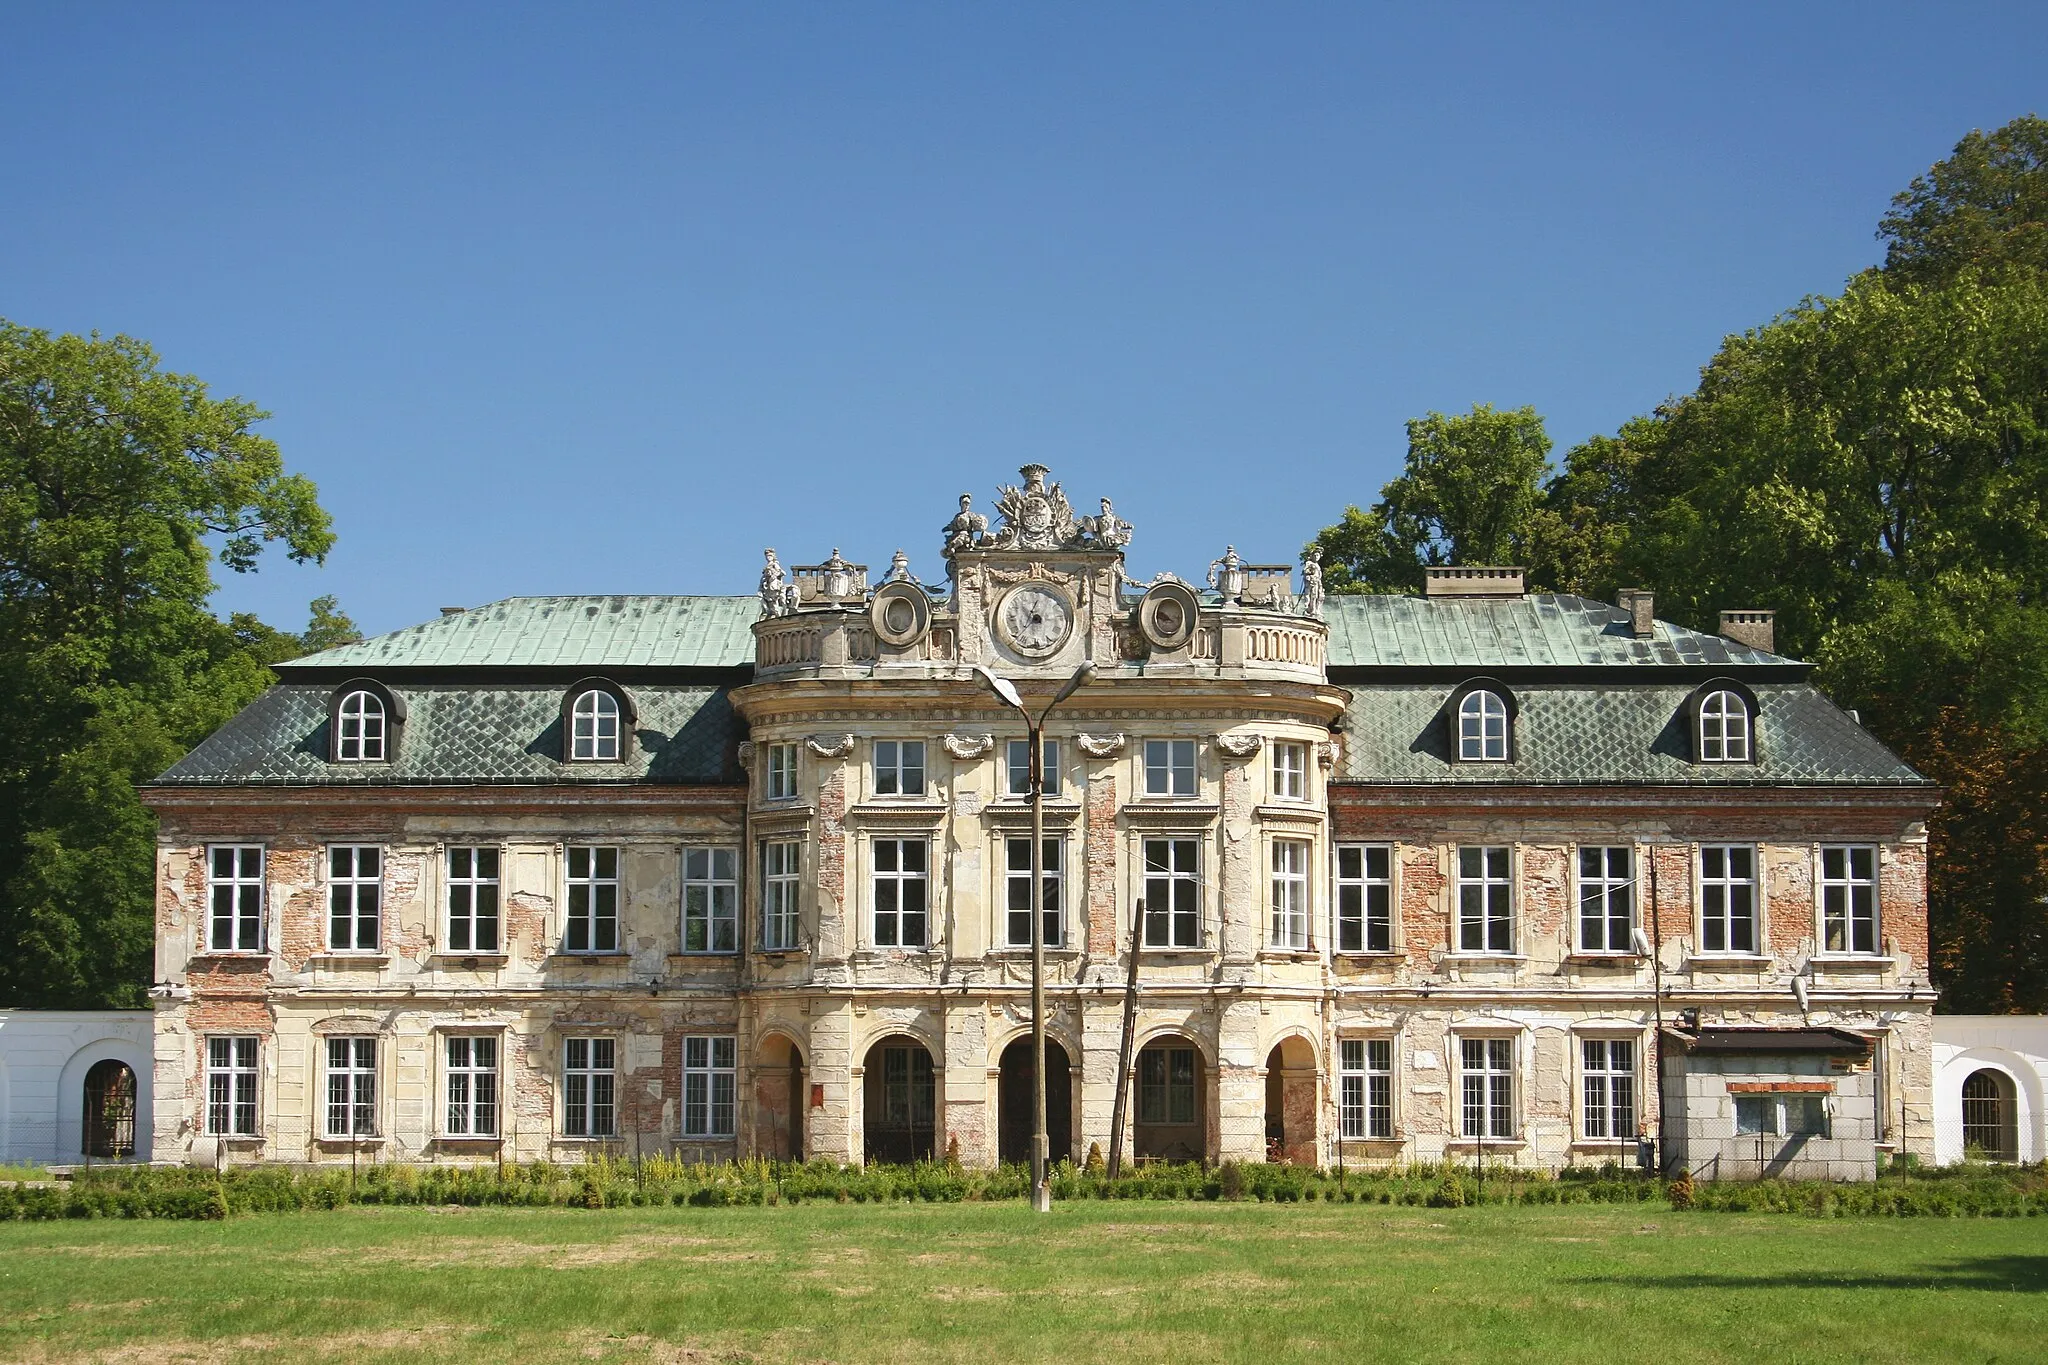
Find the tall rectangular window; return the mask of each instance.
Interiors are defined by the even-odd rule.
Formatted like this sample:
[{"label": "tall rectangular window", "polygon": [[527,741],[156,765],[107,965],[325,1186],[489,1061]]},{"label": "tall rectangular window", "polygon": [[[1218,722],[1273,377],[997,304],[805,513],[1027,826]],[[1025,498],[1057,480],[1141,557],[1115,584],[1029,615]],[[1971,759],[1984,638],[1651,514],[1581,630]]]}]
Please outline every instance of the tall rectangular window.
[{"label": "tall rectangular window", "polygon": [[737,850],[730,848],[687,848],[683,855],[683,947],[685,952],[735,953],[738,945],[738,909]]},{"label": "tall rectangular window", "polygon": [[1584,953],[1625,953],[1632,950],[1633,900],[1632,848],[1626,846],[1581,846],[1578,851],[1579,875],[1579,949]]},{"label": "tall rectangular window", "polygon": [[762,868],[762,947],[773,950],[793,949],[799,946],[799,895],[802,845],[799,841],[777,840],[761,844]]},{"label": "tall rectangular window", "polygon": [[922,796],[925,792],[925,745],[923,741],[877,740],[874,746],[874,791],[877,796]]},{"label": "tall rectangular window", "polygon": [[[1031,793],[1029,767],[1029,740],[1009,740],[1006,746],[1006,790],[1008,795],[1015,797],[1028,797]],[[1047,797],[1057,797],[1060,791],[1059,740],[1046,738],[1043,742],[1042,754],[1044,789]]]},{"label": "tall rectangular window", "polygon": [[1712,953],[1754,953],[1756,949],[1756,850],[1749,846],[1701,846],[1700,853],[1701,907],[1701,951]]},{"label": "tall rectangular window", "polygon": [[447,878],[448,900],[447,947],[450,952],[495,953],[499,951],[499,851],[496,847],[452,846],[447,849]]},{"label": "tall rectangular window", "polygon": [[1876,874],[1877,850],[1870,846],[1823,847],[1822,851],[1822,906],[1824,951],[1834,953],[1876,954],[1879,946],[1878,890]]},{"label": "tall rectangular window", "polygon": [[1144,944],[1150,947],[1200,948],[1201,944],[1199,901],[1200,897],[1199,840],[1158,838],[1143,840]]},{"label": "tall rectangular window", "polygon": [[1514,950],[1510,848],[1501,846],[1485,847],[1465,846],[1458,848],[1459,951],[1483,953],[1510,953]]},{"label": "tall rectangular window", "polygon": [[1339,845],[1336,850],[1336,907],[1337,949],[1341,952],[1392,952],[1391,879],[1391,847],[1386,845]]},{"label": "tall rectangular window", "polygon": [[1196,1054],[1194,1048],[1152,1046],[1141,1052],[1138,1061],[1138,1122],[1147,1124],[1176,1125],[1194,1124],[1198,1110]]},{"label": "tall rectangular window", "polygon": [[329,950],[373,952],[380,946],[381,848],[372,846],[334,845],[329,847]]},{"label": "tall rectangular window", "polygon": [[498,1130],[498,1038],[487,1035],[473,1036],[455,1035],[445,1038],[447,1102],[445,1134],[452,1137],[494,1137]]},{"label": "tall rectangular window", "polygon": [[1341,1039],[1340,1044],[1340,1136],[1349,1139],[1389,1139],[1393,1137],[1392,1042],[1387,1039]]},{"label": "tall rectangular window", "polygon": [[1284,800],[1306,800],[1308,793],[1307,773],[1308,745],[1297,742],[1276,742],[1272,750],[1272,796]]},{"label": "tall rectangular window", "polygon": [[616,1134],[615,1077],[615,1040],[607,1037],[565,1038],[563,1078],[563,1122],[565,1135],[573,1137],[610,1137]]},{"label": "tall rectangular window", "polygon": [[1196,795],[1196,745],[1194,740],[1146,740],[1144,746],[1144,792],[1147,797],[1192,797]]},{"label": "tall rectangular window", "polygon": [[564,947],[566,953],[616,953],[619,949],[618,909],[619,891],[619,848],[574,846],[567,849],[568,877],[568,907]]},{"label": "tall rectangular window", "polygon": [[927,938],[928,878],[928,844],[923,838],[875,839],[872,845],[873,869],[874,943],[882,947],[926,947]]},{"label": "tall rectangular window", "polygon": [[329,1037],[326,1041],[327,1063],[326,1136],[333,1138],[358,1138],[376,1136],[376,1074],[377,1040],[373,1037]]},{"label": "tall rectangular window", "polygon": [[683,1113],[683,1133],[689,1137],[726,1138],[735,1135],[736,1091],[736,1039],[730,1036],[689,1036],[684,1038]]},{"label": "tall rectangular window", "polygon": [[1514,1134],[1512,1107],[1513,1089],[1513,1044],[1511,1039],[1491,1038],[1469,1038],[1461,1040],[1462,1136],[1475,1139],[1510,1139]]},{"label": "tall rectangular window", "polygon": [[1583,1134],[1586,1139],[1624,1141],[1636,1137],[1635,1094],[1635,1043],[1625,1039],[1582,1039]]},{"label": "tall rectangular window", "polygon": [[265,852],[262,846],[236,845],[215,845],[208,848],[208,885],[210,916],[209,949],[216,952],[256,952],[263,948],[264,895],[263,890]]},{"label": "tall rectangular window", "polygon": [[227,1136],[253,1136],[257,1135],[258,1039],[252,1036],[212,1037],[207,1038],[207,1097],[206,1130],[209,1134]]},{"label": "tall rectangular window", "polygon": [[[1010,836],[1005,839],[1006,919],[1007,941],[1010,946],[1029,946],[1031,931],[1031,840],[1029,836]],[[1063,944],[1062,904],[1063,840],[1049,837],[1041,842],[1041,902],[1043,943],[1057,948]]]},{"label": "tall rectangular window", "polygon": [[768,800],[785,800],[794,798],[797,793],[797,746],[793,744],[769,744],[766,748],[766,796]]},{"label": "tall rectangular window", "polygon": [[1270,947],[1299,951],[1310,948],[1309,924],[1310,920],[1309,885],[1310,844],[1305,840],[1279,839],[1271,844],[1270,915]]}]

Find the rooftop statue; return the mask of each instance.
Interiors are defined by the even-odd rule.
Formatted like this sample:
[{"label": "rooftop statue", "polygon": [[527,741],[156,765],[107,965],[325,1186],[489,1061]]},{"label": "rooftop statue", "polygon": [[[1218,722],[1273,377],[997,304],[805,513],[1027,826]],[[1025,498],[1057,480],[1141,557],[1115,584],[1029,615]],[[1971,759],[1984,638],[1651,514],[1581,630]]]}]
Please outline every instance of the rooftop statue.
[{"label": "rooftop statue", "polygon": [[759,580],[759,594],[764,615],[772,617],[790,614],[796,610],[797,588],[789,582],[774,548],[765,549],[765,564]]},{"label": "rooftop statue", "polygon": [[1320,619],[1323,615],[1325,599],[1321,561],[1322,552],[1320,546],[1310,545],[1304,553],[1302,571],[1303,590],[1302,605],[1303,613],[1310,617]]},{"label": "rooftop statue", "polygon": [[1066,496],[1058,483],[1046,484],[1047,467],[1036,463],[1021,467],[1024,486],[1001,485],[996,509],[1002,521],[990,540],[996,548],[1049,550],[1075,547],[1079,541],[1079,529]]},{"label": "rooftop statue", "polygon": [[1077,524],[1082,536],[1096,548],[1120,550],[1129,544],[1133,528],[1130,523],[1121,520],[1114,513],[1110,499],[1105,497],[1100,500],[1100,516],[1079,519]]},{"label": "rooftop statue", "polygon": [[982,544],[987,536],[988,518],[973,511],[971,493],[962,493],[959,498],[959,513],[943,528],[944,544],[942,553],[949,558],[960,550],[976,548]]}]

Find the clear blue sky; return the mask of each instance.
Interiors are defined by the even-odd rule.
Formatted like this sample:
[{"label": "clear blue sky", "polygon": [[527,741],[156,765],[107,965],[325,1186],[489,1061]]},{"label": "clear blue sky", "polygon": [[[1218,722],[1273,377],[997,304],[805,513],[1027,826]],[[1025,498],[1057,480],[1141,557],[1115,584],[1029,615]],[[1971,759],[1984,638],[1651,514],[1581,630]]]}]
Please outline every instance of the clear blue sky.
[{"label": "clear blue sky", "polygon": [[217,603],[297,628],[309,598],[330,591],[371,632],[515,593],[752,591],[763,544],[806,563],[837,547],[880,568],[899,544],[936,579],[938,531],[964,489],[984,505],[1021,462],[1044,461],[1088,509],[1106,492],[1136,528],[1133,569],[1196,574],[1231,541],[1249,558],[1280,560],[1399,467],[1405,419],[1427,411],[1534,404],[1562,451],[1689,387],[1716,344],[1877,259],[1873,230],[1889,198],[1968,131],[2048,108],[2048,5],[1450,6],[852,4],[590,7],[6,4],[0,78],[0,314],[30,326],[144,336],[177,368],[264,405],[291,467],[316,479],[340,537],[327,566],[228,577]]}]

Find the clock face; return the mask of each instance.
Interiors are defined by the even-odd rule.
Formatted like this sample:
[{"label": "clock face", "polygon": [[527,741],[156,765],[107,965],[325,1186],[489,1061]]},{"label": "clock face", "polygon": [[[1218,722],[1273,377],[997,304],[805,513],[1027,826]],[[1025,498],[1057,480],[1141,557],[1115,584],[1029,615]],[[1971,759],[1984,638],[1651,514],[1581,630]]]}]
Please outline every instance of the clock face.
[{"label": "clock face", "polygon": [[1015,650],[1026,655],[1043,655],[1051,653],[1064,643],[1072,625],[1072,610],[1063,595],[1050,588],[1034,584],[1027,584],[1014,589],[1004,600],[999,615],[999,623],[1004,640]]}]

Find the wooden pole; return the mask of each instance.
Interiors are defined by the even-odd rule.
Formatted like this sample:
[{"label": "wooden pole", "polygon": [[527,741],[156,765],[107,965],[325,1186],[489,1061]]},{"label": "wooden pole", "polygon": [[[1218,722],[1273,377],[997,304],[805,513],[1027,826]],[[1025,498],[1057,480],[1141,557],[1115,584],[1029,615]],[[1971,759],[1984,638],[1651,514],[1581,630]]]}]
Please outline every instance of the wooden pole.
[{"label": "wooden pole", "polygon": [[1133,1062],[1132,1051],[1134,1040],[1138,991],[1139,951],[1142,938],[1144,903],[1141,899],[1135,906],[1129,956],[1129,968],[1123,1011],[1118,1070],[1114,1095],[1107,1173],[1112,1180],[1120,1174],[1128,1089]]}]

